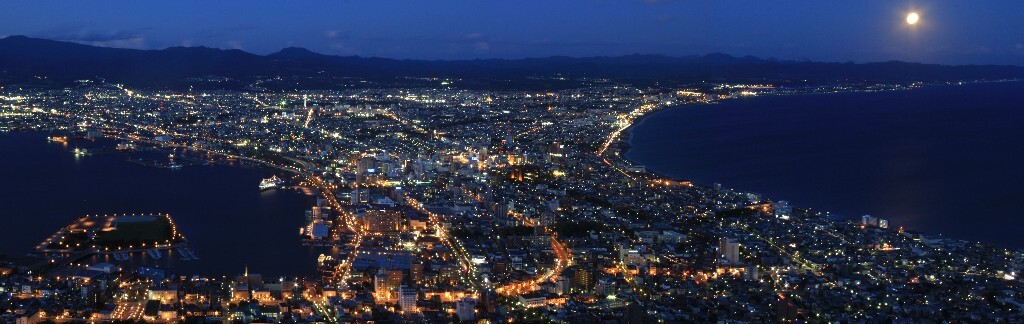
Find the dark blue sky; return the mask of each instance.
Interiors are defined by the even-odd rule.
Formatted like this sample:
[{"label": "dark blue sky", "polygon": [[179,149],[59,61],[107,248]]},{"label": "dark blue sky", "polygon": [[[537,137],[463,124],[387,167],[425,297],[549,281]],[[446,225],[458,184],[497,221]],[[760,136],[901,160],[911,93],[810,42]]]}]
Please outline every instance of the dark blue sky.
[{"label": "dark blue sky", "polygon": [[[868,0],[848,1],[752,1],[617,0],[409,1],[373,0],[357,1],[18,1],[4,0],[0,5],[0,35],[23,35],[114,47],[157,49],[182,45],[240,49],[264,55],[292,45],[327,54],[426,59],[515,58],[558,55],[579,56],[620,55],[636,53],[682,55],[715,53],[823,61],[881,61],[894,59],[945,64],[1024,64],[1024,0],[944,1]],[[912,10],[921,13],[921,23],[911,27],[903,19]]]}]

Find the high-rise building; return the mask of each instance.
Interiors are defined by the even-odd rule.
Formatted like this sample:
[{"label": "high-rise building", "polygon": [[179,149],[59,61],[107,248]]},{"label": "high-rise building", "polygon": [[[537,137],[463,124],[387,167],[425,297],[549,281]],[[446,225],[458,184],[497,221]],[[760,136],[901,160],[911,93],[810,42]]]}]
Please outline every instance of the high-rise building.
[{"label": "high-rise building", "polygon": [[870,215],[863,215],[862,218],[862,225],[868,227],[888,228],[888,221],[884,219],[874,217]]},{"label": "high-rise building", "polygon": [[498,296],[495,290],[491,289],[484,289],[481,293],[480,303],[482,310],[485,314],[489,314],[493,313],[497,310],[498,300]]},{"label": "high-rise building", "polygon": [[351,191],[350,204],[361,204],[370,202],[371,194],[370,190],[366,189],[358,189],[358,188]]},{"label": "high-rise building", "polygon": [[565,159],[565,155],[564,144],[556,141],[552,143],[548,146],[548,160],[552,163],[556,165],[564,165]]},{"label": "high-rise building", "polygon": [[641,324],[645,323],[645,310],[642,304],[636,299],[633,299],[629,301],[625,314],[625,323],[632,324]]},{"label": "high-rise building", "polygon": [[422,261],[416,261],[411,264],[410,269],[410,276],[412,281],[417,284],[422,284],[424,279],[424,265]]},{"label": "high-rise building", "polygon": [[401,285],[398,290],[398,296],[399,294],[398,303],[403,312],[417,312],[417,293],[416,289],[410,286],[406,285]]},{"label": "high-rise building", "polygon": [[740,260],[739,252],[740,244],[732,239],[730,238],[721,238],[719,246],[719,253],[728,263],[733,264],[738,264]]},{"label": "high-rise building", "polygon": [[470,297],[466,297],[456,302],[456,314],[460,321],[470,321],[475,320],[476,316],[475,312],[475,308],[477,303],[476,300]]},{"label": "high-rise building", "polygon": [[771,204],[772,209],[774,216],[780,218],[785,219],[789,219],[792,215],[792,207],[790,206],[788,201],[780,201]]},{"label": "high-rise building", "polygon": [[388,285],[388,275],[382,268],[374,277],[374,296],[377,303],[384,303],[390,296],[390,291]]},{"label": "high-rise building", "polygon": [[391,270],[379,269],[377,273],[374,277],[374,294],[375,299],[378,303],[393,302],[400,297],[399,294],[399,288],[403,281],[404,276],[402,270]]},{"label": "high-rise building", "polygon": [[573,283],[572,287],[574,291],[583,292],[589,292],[594,285],[594,275],[592,270],[590,269],[582,267],[577,267],[573,274]]},{"label": "high-rise building", "polygon": [[599,279],[598,279],[595,285],[594,293],[600,295],[612,295],[616,294],[616,290],[617,286],[613,278],[609,277],[604,277]]},{"label": "high-rise building", "polygon": [[389,209],[371,209],[366,211],[364,215],[361,219],[361,225],[363,229],[372,233],[392,233],[400,231],[404,222],[404,214],[401,210]]},{"label": "high-rise building", "polygon": [[509,212],[508,203],[501,201],[496,202],[492,203],[490,210],[492,217],[507,217]]},{"label": "high-rise building", "polygon": [[558,295],[568,294],[569,292],[570,282],[563,276],[559,276],[554,280],[555,288],[557,292]]},{"label": "high-rise building", "polygon": [[748,265],[745,269],[745,270],[743,274],[745,280],[748,280],[753,281],[758,279],[759,273],[758,267],[755,265]]},{"label": "high-rise building", "polygon": [[[553,213],[551,212],[546,212],[548,211],[541,213],[540,220],[540,224],[541,226],[549,228],[555,225],[555,218]],[[555,204],[557,204],[557,200],[556,199]]]},{"label": "high-rise building", "polygon": [[397,298],[398,289],[404,281],[405,274],[403,270],[395,269],[391,269],[384,272],[387,274],[387,285],[391,293],[392,300],[393,299]]},{"label": "high-rise building", "polygon": [[357,173],[362,174],[367,173],[374,169],[376,165],[376,160],[372,157],[361,157],[357,162]]}]

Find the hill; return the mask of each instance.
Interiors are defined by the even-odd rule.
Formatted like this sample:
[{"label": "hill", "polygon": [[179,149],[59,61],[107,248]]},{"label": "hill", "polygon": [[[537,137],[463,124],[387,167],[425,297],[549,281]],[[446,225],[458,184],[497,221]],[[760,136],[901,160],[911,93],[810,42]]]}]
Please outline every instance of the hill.
[{"label": "hill", "polygon": [[884,82],[982,80],[1024,78],[1024,66],[952,66],[901,62],[897,61],[857,64],[767,60],[754,57],[736,57],[718,53],[699,56],[674,57],[658,55],[633,55],[610,57],[551,57],[541,58],[432,61],[323,55],[301,48],[286,48],[268,55],[259,55],[237,50],[226,50],[202,47],[173,47],[161,50],[142,50],[109,48],[18,36],[0,38],[0,81],[6,83],[63,86],[81,79],[100,79],[139,87],[170,88],[197,85],[197,80],[220,78],[217,88],[243,87],[254,80],[278,77],[299,80],[288,87],[315,88],[330,88],[343,86],[333,79],[351,77],[394,84],[396,79],[421,78],[448,78],[465,80],[462,84],[480,87],[512,87],[517,84],[544,83],[553,76],[569,79],[585,77],[611,79],[628,82],[687,82],[697,80],[711,81],[816,83],[854,81]]}]

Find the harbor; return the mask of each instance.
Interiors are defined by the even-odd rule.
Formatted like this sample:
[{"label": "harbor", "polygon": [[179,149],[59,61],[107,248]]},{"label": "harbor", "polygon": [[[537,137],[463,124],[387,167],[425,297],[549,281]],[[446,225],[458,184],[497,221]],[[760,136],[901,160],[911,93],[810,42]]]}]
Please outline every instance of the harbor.
[{"label": "harbor", "polygon": [[[66,259],[66,263],[108,263],[124,267],[143,267],[165,269],[172,272],[208,275],[234,272],[247,265],[266,274],[299,274],[316,272],[316,257],[321,254],[334,255],[332,247],[304,246],[297,229],[305,225],[303,213],[315,204],[313,196],[319,192],[302,186],[299,180],[243,160],[222,157],[195,150],[154,148],[137,142],[114,149],[122,141],[69,136],[65,142],[50,141],[47,133],[11,133],[0,136],[0,149],[13,157],[0,162],[3,167],[24,171],[13,173],[9,180],[26,184],[18,187],[6,186],[0,192],[10,203],[11,225],[0,229],[0,234],[11,239],[0,248],[0,253],[18,257],[27,253],[50,256],[55,262]],[[39,243],[85,215],[152,214],[147,211],[158,211],[172,216],[177,229],[187,237],[187,245],[161,246],[153,256],[145,251],[155,248],[151,245],[117,251],[83,252],[54,250],[43,254],[35,252]],[[172,153],[183,167],[177,170],[134,163],[129,160],[169,161]],[[57,195],[79,195],[80,199],[54,205],[51,198],[38,192],[47,192]],[[259,189],[260,181],[277,176],[282,181],[277,188],[264,190]],[[72,152],[76,146],[97,153],[77,158]]]},{"label": "harbor", "polygon": [[198,258],[183,235],[177,231],[177,226],[168,214],[158,213],[154,214],[132,214],[86,215],[65,226],[36,246],[33,254],[51,259],[51,270],[56,270],[65,265],[96,255],[106,255],[117,261],[129,261],[134,254],[146,254],[150,259],[158,260],[164,258],[164,252],[178,251],[178,258],[184,261],[194,260]]}]

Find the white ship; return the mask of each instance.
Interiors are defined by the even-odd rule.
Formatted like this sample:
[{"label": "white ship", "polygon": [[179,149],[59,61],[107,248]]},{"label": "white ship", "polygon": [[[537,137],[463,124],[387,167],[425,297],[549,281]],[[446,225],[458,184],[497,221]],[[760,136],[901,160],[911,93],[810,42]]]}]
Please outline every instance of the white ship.
[{"label": "white ship", "polygon": [[266,178],[262,180],[259,186],[260,190],[264,190],[268,189],[275,188],[283,184],[283,180],[275,176],[270,177],[272,178]]}]

